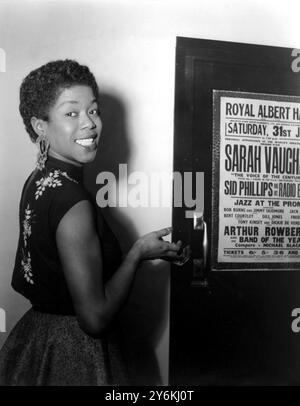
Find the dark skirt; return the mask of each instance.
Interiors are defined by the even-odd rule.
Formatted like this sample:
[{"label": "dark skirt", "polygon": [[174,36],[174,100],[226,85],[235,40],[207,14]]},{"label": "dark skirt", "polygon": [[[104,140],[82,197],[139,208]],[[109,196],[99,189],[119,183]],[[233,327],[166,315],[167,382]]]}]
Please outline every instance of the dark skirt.
[{"label": "dark skirt", "polygon": [[44,313],[30,309],[19,321],[9,335],[0,352],[0,385],[5,386],[68,386],[128,385],[126,368],[123,363],[117,333],[110,332],[103,338],[97,339],[90,337],[81,330],[75,316],[69,316]]}]

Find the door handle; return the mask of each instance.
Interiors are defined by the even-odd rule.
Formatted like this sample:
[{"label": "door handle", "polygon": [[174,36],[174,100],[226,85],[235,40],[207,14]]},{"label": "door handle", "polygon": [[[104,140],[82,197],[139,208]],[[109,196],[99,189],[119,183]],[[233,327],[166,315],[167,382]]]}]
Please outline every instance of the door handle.
[{"label": "door handle", "polygon": [[209,287],[207,275],[208,245],[207,224],[204,220],[203,212],[194,212],[193,221],[192,253],[193,263],[193,272],[191,285],[197,287],[207,288]]}]

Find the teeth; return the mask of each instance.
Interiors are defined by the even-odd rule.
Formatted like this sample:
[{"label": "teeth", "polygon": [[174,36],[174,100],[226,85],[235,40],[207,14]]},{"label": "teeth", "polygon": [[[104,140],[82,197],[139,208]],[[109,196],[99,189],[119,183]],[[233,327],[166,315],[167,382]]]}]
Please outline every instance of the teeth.
[{"label": "teeth", "polygon": [[80,144],[78,145],[87,146],[91,146],[93,144],[94,140],[93,138],[89,138],[87,139],[80,139],[76,140],[76,143]]}]

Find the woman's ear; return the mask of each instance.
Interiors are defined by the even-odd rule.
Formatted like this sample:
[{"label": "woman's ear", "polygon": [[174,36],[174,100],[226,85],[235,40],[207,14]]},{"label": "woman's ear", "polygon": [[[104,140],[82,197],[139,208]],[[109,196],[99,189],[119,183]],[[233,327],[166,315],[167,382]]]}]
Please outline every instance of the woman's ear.
[{"label": "woman's ear", "polygon": [[46,123],[44,120],[36,118],[37,117],[32,117],[31,120],[31,125],[33,129],[38,136],[45,136],[46,134]]}]

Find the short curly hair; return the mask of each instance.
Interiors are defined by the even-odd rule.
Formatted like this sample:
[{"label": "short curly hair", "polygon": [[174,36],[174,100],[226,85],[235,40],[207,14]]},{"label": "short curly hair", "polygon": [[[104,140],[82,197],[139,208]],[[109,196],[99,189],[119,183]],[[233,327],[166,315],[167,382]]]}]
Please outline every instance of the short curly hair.
[{"label": "short curly hair", "polygon": [[31,125],[31,118],[36,117],[47,121],[49,110],[55,103],[61,92],[65,89],[75,85],[85,85],[91,88],[97,101],[99,101],[99,91],[97,83],[94,76],[87,66],[81,65],[76,61],[68,59],[62,60],[52,61],[30,72],[22,82],[20,89],[20,99],[19,110],[23,120],[26,129],[29,134],[32,141],[35,142],[38,137]]}]

